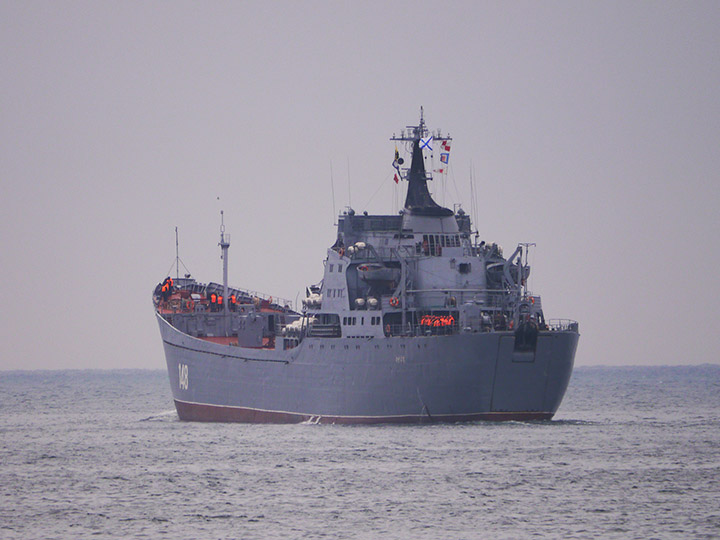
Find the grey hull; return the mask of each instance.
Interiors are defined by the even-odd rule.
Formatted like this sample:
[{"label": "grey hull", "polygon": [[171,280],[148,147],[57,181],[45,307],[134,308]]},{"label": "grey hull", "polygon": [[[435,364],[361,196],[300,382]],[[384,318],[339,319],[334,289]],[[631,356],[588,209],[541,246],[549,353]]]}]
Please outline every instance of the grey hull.
[{"label": "grey hull", "polygon": [[180,420],[296,423],[301,422],[338,423],[368,423],[446,421],[551,419],[559,406],[569,382],[579,335],[576,331],[540,331],[535,352],[516,352],[513,332],[468,333],[445,336],[371,338],[305,338],[297,348],[286,350],[255,349],[216,344],[181,333],[158,315],[174,401]]}]

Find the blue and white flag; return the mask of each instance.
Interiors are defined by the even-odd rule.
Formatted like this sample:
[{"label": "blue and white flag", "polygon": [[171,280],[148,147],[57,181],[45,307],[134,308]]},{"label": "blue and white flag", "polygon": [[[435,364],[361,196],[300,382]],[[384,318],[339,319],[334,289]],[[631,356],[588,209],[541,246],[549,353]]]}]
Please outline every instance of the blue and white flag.
[{"label": "blue and white flag", "polygon": [[431,136],[425,139],[421,138],[420,141],[420,149],[422,150],[426,148],[430,151],[432,152],[433,148],[432,148],[431,144],[433,140],[433,136]]}]

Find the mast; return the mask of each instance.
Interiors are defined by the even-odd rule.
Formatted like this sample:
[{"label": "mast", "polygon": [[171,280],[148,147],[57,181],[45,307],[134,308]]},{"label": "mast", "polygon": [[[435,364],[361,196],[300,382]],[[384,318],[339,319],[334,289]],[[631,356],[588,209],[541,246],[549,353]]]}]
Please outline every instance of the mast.
[{"label": "mast", "polygon": [[522,259],[522,251],[520,257],[518,264],[519,274],[519,279],[521,280],[521,284],[523,288],[523,296],[527,297],[528,291],[527,277],[526,277],[525,273],[529,265],[529,251],[530,247],[535,247],[537,243],[519,243],[519,246],[524,246],[525,256],[525,260],[524,265]]},{"label": "mast", "polygon": [[425,169],[423,152],[424,148],[432,152],[434,142],[442,143],[452,141],[450,136],[442,136],[439,129],[436,134],[431,134],[425,125],[423,107],[420,111],[420,121],[418,126],[407,126],[407,132],[403,130],[400,137],[393,136],[391,140],[412,143],[412,157],[411,164],[406,176],[408,187],[404,208],[411,214],[421,216],[444,217],[454,215],[452,210],[441,206],[434,201],[428,190],[427,181],[432,179]]},{"label": "mast", "polygon": [[228,257],[227,257],[230,244],[230,235],[225,235],[224,216],[222,209],[221,212],[221,226],[220,230],[221,232],[219,245],[220,245],[222,251],[221,258],[223,261],[223,310],[227,315],[228,311]]}]

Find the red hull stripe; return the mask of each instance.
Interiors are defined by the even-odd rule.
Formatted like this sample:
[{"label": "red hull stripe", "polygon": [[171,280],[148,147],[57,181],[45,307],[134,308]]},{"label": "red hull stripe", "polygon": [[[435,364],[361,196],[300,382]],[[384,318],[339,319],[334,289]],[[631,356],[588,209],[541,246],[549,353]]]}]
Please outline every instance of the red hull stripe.
[{"label": "red hull stripe", "polygon": [[224,406],[201,404],[175,400],[175,404],[180,420],[187,421],[221,422],[260,423],[300,423],[304,422],[330,424],[367,424],[390,423],[464,422],[481,420],[492,421],[511,421],[550,420],[554,413],[529,411],[519,412],[492,412],[461,414],[433,415],[367,416],[321,416],[278,411],[272,411],[242,407]]}]

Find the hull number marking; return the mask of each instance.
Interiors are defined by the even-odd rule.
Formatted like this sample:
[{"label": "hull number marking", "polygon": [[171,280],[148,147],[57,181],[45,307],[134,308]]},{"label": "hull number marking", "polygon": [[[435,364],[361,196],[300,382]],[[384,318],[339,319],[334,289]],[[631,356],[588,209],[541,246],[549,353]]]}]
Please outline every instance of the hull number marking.
[{"label": "hull number marking", "polygon": [[178,382],[180,390],[187,390],[189,386],[188,373],[188,365],[180,363],[178,367],[179,382]]}]

